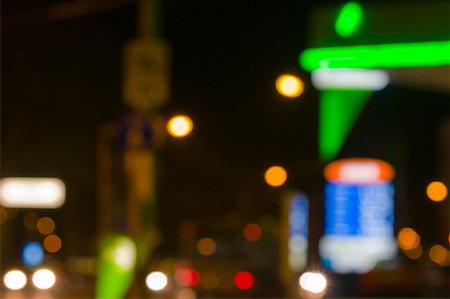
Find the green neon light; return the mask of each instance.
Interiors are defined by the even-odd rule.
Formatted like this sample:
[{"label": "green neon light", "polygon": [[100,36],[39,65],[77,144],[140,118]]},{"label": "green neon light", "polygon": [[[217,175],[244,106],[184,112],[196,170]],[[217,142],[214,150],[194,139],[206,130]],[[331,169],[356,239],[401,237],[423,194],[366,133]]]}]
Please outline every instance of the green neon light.
[{"label": "green neon light", "polygon": [[327,161],[332,160],[337,154],[342,146],[357,118],[372,92],[367,90],[322,90],[320,94],[319,130],[319,154],[323,161]]},{"label": "green neon light", "polygon": [[347,37],[355,33],[359,27],[361,23],[363,14],[362,11],[362,7],[358,3],[354,2],[350,2],[345,4],[341,10],[337,18],[335,25],[335,29],[338,34],[343,37]]},{"label": "green neon light", "polygon": [[98,273],[96,285],[96,299],[124,298],[133,280],[133,276],[136,263],[136,247],[133,241],[128,237],[124,235],[110,235],[102,238],[100,242],[98,262]]},{"label": "green neon light", "polygon": [[321,68],[390,68],[413,67],[438,66],[450,65],[450,41],[438,41],[436,42],[410,43],[398,44],[365,45],[341,47],[319,48],[309,49],[301,53],[299,60],[302,67],[308,71],[312,71]]}]

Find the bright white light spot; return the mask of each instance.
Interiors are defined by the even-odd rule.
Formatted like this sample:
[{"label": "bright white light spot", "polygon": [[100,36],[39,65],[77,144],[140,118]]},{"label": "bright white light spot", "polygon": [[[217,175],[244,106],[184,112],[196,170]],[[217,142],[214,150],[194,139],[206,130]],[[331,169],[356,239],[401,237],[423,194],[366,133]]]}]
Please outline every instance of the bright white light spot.
[{"label": "bright white light spot", "polygon": [[6,273],[3,280],[5,285],[8,289],[14,290],[18,290],[23,288],[26,285],[27,281],[26,275],[23,272],[19,270],[13,270]]},{"label": "bright white light spot", "polygon": [[124,238],[120,240],[118,245],[114,248],[112,252],[111,251],[113,261],[121,270],[126,271],[130,270],[134,266],[136,259],[136,250],[135,246],[132,241]]},{"label": "bright white light spot", "polygon": [[48,289],[52,287],[55,283],[56,281],[56,277],[54,273],[51,270],[47,269],[40,269],[33,274],[32,279],[33,283],[37,288],[42,289]]},{"label": "bright white light spot", "polygon": [[324,291],[327,285],[327,283],[326,279],[324,275],[320,273],[310,272],[305,272],[300,276],[299,283],[302,288],[307,291],[314,293],[320,293]]},{"label": "bright white light spot", "polygon": [[312,82],[315,87],[319,89],[328,89],[332,88],[339,89],[347,89],[345,88],[357,89],[380,90],[387,86],[389,79],[387,72],[380,70],[356,69],[320,69],[312,72]]},{"label": "bright white light spot", "polygon": [[167,275],[162,272],[151,272],[146,278],[146,284],[148,288],[154,291],[158,291],[162,290],[167,286],[168,280]]},{"label": "bright white light spot", "polygon": [[0,180],[0,203],[2,206],[14,208],[58,208],[65,202],[65,185],[61,180],[54,178],[5,178]]}]

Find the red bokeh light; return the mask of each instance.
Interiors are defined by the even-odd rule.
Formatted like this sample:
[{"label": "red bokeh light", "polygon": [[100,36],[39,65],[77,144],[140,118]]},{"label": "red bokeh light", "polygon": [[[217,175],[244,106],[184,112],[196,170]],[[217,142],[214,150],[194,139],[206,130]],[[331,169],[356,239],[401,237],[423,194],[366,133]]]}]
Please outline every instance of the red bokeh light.
[{"label": "red bokeh light", "polygon": [[242,272],[238,272],[234,277],[234,283],[236,287],[243,290],[247,290],[253,287],[255,280],[254,276],[249,272],[243,271]]},{"label": "red bokeh light", "polygon": [[198,272],[196,270],[188,268],[180,268],[175,271],[175,279],[177,283],[183,286],[188,287],[195,287],[200,281],[200,276]]},{"label": "red bokeh light", "polygon": [[260,239],[262,235],[262,230],[260,226],[256,224],[249,224],[244,227],[243,234],[246,239],[250,241],[256,241]]}]

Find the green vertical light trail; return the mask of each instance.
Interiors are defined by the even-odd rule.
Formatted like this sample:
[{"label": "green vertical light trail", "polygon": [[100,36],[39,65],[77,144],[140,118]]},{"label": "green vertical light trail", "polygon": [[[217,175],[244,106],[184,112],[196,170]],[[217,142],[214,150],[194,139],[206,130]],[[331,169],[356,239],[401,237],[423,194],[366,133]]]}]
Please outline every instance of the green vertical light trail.
[{"label": "green vertical light trail", "polygon": [[344,143],[352,127],[372,92],[368,90],[322,90],[320,96],[319,135],[319,154],[323,161],[329,161],[335,157]]},{"label": "green vertical light trail", "polygon": [[338,34],[343,37],[347,37],[355,33],[358,29],[362,21],[363,13],[362,7],[358,3],[354,2],[349,2],[343,6],[337,18],[335,25],[335,29]]}]

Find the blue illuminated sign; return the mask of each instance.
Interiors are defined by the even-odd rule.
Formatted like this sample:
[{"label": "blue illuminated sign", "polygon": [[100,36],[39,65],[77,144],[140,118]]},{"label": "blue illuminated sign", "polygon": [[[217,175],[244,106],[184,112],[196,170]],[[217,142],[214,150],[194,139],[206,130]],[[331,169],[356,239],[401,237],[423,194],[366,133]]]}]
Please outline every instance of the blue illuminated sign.
[{"label": "blue illuminated sign", "polygon": [[360,185],[354,185],[339,183],[327,183],[325,191],[325,235],[345,235],[374,236],[378,237],[383,236],[391,237],[393,234],[393,199],[394,189],[392,183],[384,183]]}]

